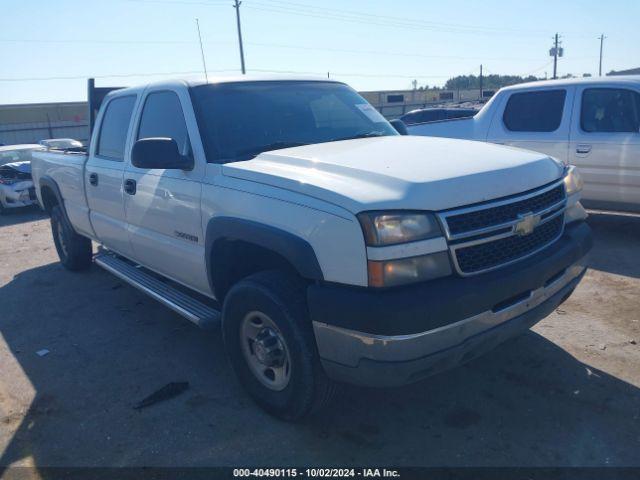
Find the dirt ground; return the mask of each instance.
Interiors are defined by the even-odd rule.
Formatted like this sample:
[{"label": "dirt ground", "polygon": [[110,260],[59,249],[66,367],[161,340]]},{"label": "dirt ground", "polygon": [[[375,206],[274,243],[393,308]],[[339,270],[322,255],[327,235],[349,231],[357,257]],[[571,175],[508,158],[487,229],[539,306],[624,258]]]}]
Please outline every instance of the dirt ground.
[{"label": "dirt ground", "polygon": [[[287,465],[502,466],[640,466],[640,216],[593,212],[589,220],[596,241],[589,272],[570,300],[529,332],[465,366],[408,387],[386,390],[346,387],[331,409],[305,424],[288,424],[273,419],[256,407],[238,385],[227,365],[219,331],[205,332],[97,267],[79,275],[65,271],[58,262],[46,217],[34,210],[0,217],[0,477],[4,466],[283,466]],[[168,382],[188,381],[191,387],[179,397],[136,411],[132,405]]]}]

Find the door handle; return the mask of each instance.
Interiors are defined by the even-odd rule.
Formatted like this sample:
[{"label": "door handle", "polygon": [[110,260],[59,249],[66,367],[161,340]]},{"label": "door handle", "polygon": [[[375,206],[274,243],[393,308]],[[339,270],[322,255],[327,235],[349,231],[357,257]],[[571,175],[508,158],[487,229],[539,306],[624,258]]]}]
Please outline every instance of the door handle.
[{"label": "door handle", "polygon": [[95,173],[90,173],[89,178],[89,183],[94,186],[97,186],[98,184],[98,177],[97,173],[93,172]]},{"label": "door handle", "polygon": [[592,146],[587,144],[578,144],[576,148],[576,153],[581,154],[586,154],[590,153]]},{"label": "door handle", "polygon": [[131,195],[135,195],[136,193],[136,181],[132,179],[126,179],[124,182],[124,190],[127,194]]}]

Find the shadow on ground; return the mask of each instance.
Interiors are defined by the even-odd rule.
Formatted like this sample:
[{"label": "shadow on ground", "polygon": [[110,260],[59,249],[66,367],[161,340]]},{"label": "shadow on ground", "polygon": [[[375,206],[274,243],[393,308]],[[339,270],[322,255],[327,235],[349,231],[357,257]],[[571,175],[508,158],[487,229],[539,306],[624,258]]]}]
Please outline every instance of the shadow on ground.
[{"label": "shadow on ground", "polygon": [[[590,259],[590,267],[597,270],[640,279],[640,215],[598,211],[589,211],[588,223],[592,229],[596,240]],[[635,249],[629,247],[635,245]]]},{"label": "shadow on ground", "polygon": [[[4,313],[0,324],[2,337],[36,393],[23,419],[5,412],[4,427],[15,423],[16,431],[0,460],[2,466],[29,459],[39,466],[109,466],[314,465],[624,465],[637,464],[638,429],[632,415],[638,415],[640,393],[637,388],[584,364],[538,334],[530,332],[466,366],[405,388],[385,390],[346,387],[330,410],[300,426],[280,422],[264,414],[247,399],[228,370],[219,332],[203,333],[146,297],[98,269],[80,275],[67,272],[56,263],[23,272],[0,290]],[[170,381],[190,381],[191,388],[181,396],[138,412],[131,407],[139,400]],[[44,358],[34,354],[41,347],[51,350]]]},{"label": "shadow on ground", "polygon": [[43,219],[48,217],[37,205],[28,207],[4,210],[0,217],[0,227],[9,226]]}]

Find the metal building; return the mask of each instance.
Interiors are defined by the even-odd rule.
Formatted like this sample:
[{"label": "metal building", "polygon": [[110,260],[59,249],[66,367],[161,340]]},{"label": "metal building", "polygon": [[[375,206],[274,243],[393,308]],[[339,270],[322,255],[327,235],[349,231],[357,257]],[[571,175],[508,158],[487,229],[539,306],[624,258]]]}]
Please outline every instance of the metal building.
[{"label": "metal building", "polygon": [[8,144],[36,143],[40,140],[50,138],[73,138],[84,142],[88,140],[87,102],[66,102],[64,103],[48,103],[32,104],[0,105],[0,144]]}]

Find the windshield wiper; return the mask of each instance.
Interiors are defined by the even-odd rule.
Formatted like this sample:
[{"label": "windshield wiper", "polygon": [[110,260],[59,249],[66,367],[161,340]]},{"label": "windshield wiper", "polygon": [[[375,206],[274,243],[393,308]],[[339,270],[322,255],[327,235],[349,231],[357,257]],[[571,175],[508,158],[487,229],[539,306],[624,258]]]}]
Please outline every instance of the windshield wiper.
[{"label": "windshield wiper", "polygon": [[281,149],[299,146],[307,145],[306,143],[300,142],[293,142],[279,141],[268,144],[249,148],[237,152],[237,156],[240,157],[248,156],[252,158],[264,152],[268,151]]},{"label": "windshield wiper", "polygon": [[349,136],[345,137],[337,138],[333,139],[333,141],[338,141],[355,139],[366,138],[386,136],[388,135],[384,132],[380,131],[371,131],[367,132],[363,132]]}]

